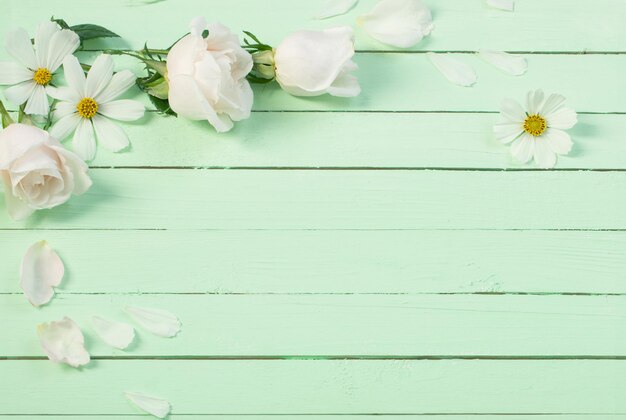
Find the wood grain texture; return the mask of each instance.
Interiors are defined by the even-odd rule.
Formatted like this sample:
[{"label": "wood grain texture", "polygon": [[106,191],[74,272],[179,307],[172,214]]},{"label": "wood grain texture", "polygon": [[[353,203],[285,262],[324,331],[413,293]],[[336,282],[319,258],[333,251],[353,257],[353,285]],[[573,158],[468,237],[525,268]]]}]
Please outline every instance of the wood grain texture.
[{"label": "wood grain texture", "polygon": [[95,184],[87,193],[58,208],[39,212],[26,221],[18,223],[11,221],[6,213],[0,214],[0,229],[26,228],[119,229],[445,229],[626,229],[626,199],[621,193],[626,187],[626,172],[564,172],[542,171],[520,172],[448,171],[312,171],[308,170],[264,171],[99,169],[90,171]]},{"label": "wood grain texture", "polygon": [[[123,36],[134,49],[142,47],[147,38],[154,47],[165,48],[187,31],[190,18],[204,14],[209,20],[223,22],[235,30],[251,30],[264,41],[275,45],[289,32],[302,29],[319,29],[340,25],[355,26],[356,17],[370,11],[376,3],[365,0],[347,15],[322,21],[312,19],[320,10],[324,0],[293,1],[269,0],[261,2],[254,0],[109,0],[105,2],[87,2],[75,0],[48,0],[43,8],[38,0],[4,0],[4,12],[0,18],[0,26],[24,25],[30,27],[54,14],[73,24],[91,22],[107,26]],[[573,4],[568,0],[528,0],[517,2],[513,13],[492,9],[482,1],[428,0],[426,4],[431,8],[436,26],[432,34],[416,46],[414,50],[464,50],[475,51],[482,48],[502,50],[531,51],[625,51],[624,41],[626,34],[622,17],[626,10],[623,0],[610,0],[578,1]],[[356,28],[357,47],[363,49],[390,49],[366,36],[362,29]],[[141,24],[149,17],[149,25]]]},{"label": "wood grain texture", "polygon": [[19,263],[25,251],[32,243],[45,238],[59,253],[65,262],[66,276],[59,293],[181,293],[318,294],[347,293],[361,294],[394,293],[626,293],[626,283],[623,278],[626,268],[626,232],[600,231],[307,231],[93,231],[27,231],[3,231],[0,252],[5,263],[0,266],[0,293],[21,293],[18,284]]},{"label": "wood grain texture", "polygon": [[[313,415],[307,414],[301,415],[292,414],[288,415],[281,415],[279,419],[318,420],[441,420],[442,415],[434,414],[420,414],[382,415],[378,414],[366,415]],[[559,420],[570,419],[573,414],[548,414],[544,415],[538,414],[519,415],[483,414],[471,414],[471,419],[476,420]],[[175,414],[168,416],[168,420],[204,420],[208,418],[212,420],[275,420],[277,415],[251,415],[247,414],[241,415],[202,415]],[[136,420],[140,414],[124,415],[113,415],[109,416],[97,414],[98,415],[72,415],[70,420],[101,420],[105,419],[124,420]],[[575,420],[623,420],[626,415],[616,414],[575,414]],[[20,415],[18,420],[67,420],[66,416],[47,415],[43,416],[33,415]],[[466,420],[468,415],[464,414],[459,415],[445,414],[445,420]],[[15,420],[15,416],[6,416],[0,415],[0,420]]]},{"label": "wood grain texture", "polygon": [[[545,357],[564,356],[586,358],[599,356],[626,357],[626,337],[619,332],[626,330],[626,296],[527,296],[435,295],[431,296],[383,295],[203,295],[59,295],[46,308],[34,309],[22,295],[0,295],[0,317],[12,330],[0,344],[0,357],[44,357],[35,332],[37,324],[70,315],[87,334],[87,346],[92,356],[223,357],[370,357],[437,357],[474,356]],[[183,324],[182,332],[173,340],[156,337],[138,328],[139,340],[127,352],[112,349],[100,341],[91,325],[91,316],[98,316],[133,323],[122,309],[127,305],[168,309],[178,316]],[[185,281],[184,276],[171,281]]]},{"label": "wood grain texture", "polygon": [[[132,414],[138,412],[123,398],[122,391],[138,390],[165,398],[171,402],[174,414],[361,414],[438,413],[565,413],[626,414],[626,400],[622,397],[626,384],[626,364],[622,361],[340,361],[315,360],[235,361],[129,360],[99,361],[81,371],[43,361],[0,361],[0,376],[13,379],[0,382],[0,393],[4,396],[1,414]],[[24,389],[41,398],[21,398]],[[70,400],[69,395],[81,396]]]},{"label": "wood grain texture", "polygon": [[[321,113],[253,113],[250,119],[238,123],[232,132],[217,134],[204,123],[193,123],[183,120],[150,115],[141,123],[124,125],[132,141],[132,150],[115,154],[101,148],[91,166],[121,167],[142,166],[235,167],[385,167],[496,168],[533,168],[533,165],[520,165],[510,155],[508,147],[497,142],[491,133],[493,124],[500,118],[494,114],[340,113]],[[575,143],[571,154],[559,158],[557,168],[626,169],[626,143],[622,140],[626,129],[626,115],[588,115],[579,115],[577,127],[569,131]]]}]

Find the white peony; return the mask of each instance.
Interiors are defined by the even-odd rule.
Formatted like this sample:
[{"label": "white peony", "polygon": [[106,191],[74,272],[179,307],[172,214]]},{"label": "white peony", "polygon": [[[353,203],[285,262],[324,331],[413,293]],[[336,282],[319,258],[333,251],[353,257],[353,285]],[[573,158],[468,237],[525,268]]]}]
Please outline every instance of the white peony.
[{"label": "white peony", "polygon": [[206,120],[219,132],[224,132],[233,128],[233,122],[249,118],[253,100],[253,92],[246,77],[253,67],[252,56],[240,46],[239,39],[226,27],[218,23],[207,24],[204,18],[197,18],[192,21],[190,34],[184,37],[173,46],[167,57],[167,77],[169,85],[169,102],[171,109],[181,116],[194,120]]},{"label": "white peony", "polygon": [[357,78],[350,73],[358,68],[352,60],[354,53],[353,30],[349,27],[338,27],[319,31],[298,31],[289,35],[276,47],[274,56],[276,79],[282,88],[290,94],[298,96],[315,96],[327,93],[334,96],[350,97],[357,96],[361,91]]},{"label": "white peony", "polygon": [[92,183],[87,174],[88,167],[77,155],[65,149],[59,142],[45,131],[33,126],[15,123],[10,125],[0,133],[0,176],[4,184],[6,207],[12,219],[20,220],[26,218],[36,210],[51,208],[66,202],[72,194],[81,194],[88,190]]}]

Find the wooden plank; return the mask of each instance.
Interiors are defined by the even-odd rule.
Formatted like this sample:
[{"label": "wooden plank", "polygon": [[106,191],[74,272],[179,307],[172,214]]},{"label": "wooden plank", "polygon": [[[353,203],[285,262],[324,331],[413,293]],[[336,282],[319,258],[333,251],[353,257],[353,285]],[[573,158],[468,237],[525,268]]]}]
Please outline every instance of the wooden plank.
[{"label": "wooden plank", "polygon": [[[251,231],[45,231],[3,231],[0,252],[4,262],[0,267],[0,293],[18,293],[19,264],[26,249],[37,240],[46,239],[64,259],[68,275],[59,293],[301,293],[622,293],[626,293],[623,275],[626,271],[626,232],[599,231]],[[130,280],[129,273],[141,273]]]},{"label": "wooden plank", "polygon": [[[0,382],[0,393],[3,397],[2,414],[90,414],[125,415],[138,413],[121,395],[130,389],[164,397],[171,402],[174,414],[307,414],[496,413],[501,414],[548,413],[626,414],[626,400],[621,397],[626,389],[626,364],[622,361],[322,361],[301,360],[287,361],[228,361],[135,360],[131,361],[98,361],[90,368],[78,370],[44,361],[0,361],[0,376],[12,379]],[[24,390],[38,398],[24,398]]]},{"label": "wooden plank", "polygon": [[536,171],[525,172],[397,170],[393,171],[322,171],[300,170],[281,171],[245,170],[178,170],[98,169],[90,171],[95,184],[90,191],[59,208],[40,212],[26,221],[14,223],[4,211],[0,215],[0,229],[46,228],[102,229],[453,229],[626,229],[626,198],[621,193],[626,187],[626,172],[570,172]]},{"label": "wooden plank", "polygon": [[[406,295],[127,295],[96,294],[92,295],[60,295],[44,310],[34,310],[22,295],[0,295],[0,317],[7,326],[6,339],[0,342],[0,357],[44,356],[35,333],[35,325],[68,315],[81,325],[88,337],[88,349],[93,356],[264,357],[408,357],[489,357],[566,356],[571,357],[626,356],[626,296],[557,296]],[[100,342],[91,326],[91,317],[95,315],[131,322],[122,309],[126,304],[167,309],[178,315],[183,324],[182,332],[174,339],[163,339],[141,331],[138,342],[128,351],[117,351]],[[128,279],[140,276],[136,271]],[[183,276],[171,280],[184,281]]]},{"label": "wooden plank", "polygon": [[[38,22],[49,18],[52,13],[73,23],[96,23],[107,26],[123,36],[136,48],[141,48],[146,40],[154,47],[165,48],[187,31],[190,18],[201,13],[211,20],[219,20],[235,30],[250,29],[263,40],[275,45],[289,32],[301,29],[318,29],[340,25],[354,26],[356,16],[366,13],[374,6],[369,2],[364,2],[347,15],[324,21],[310,19],[321,10],[322,0],[311,0],[304,2],[237,0],[237,7],[233,7],[233,0],[212,0],[208,3],[202,0],[151,1],[147,0],[111,0],[99,3],[74,0],[48,0],[43,8],[38,0],[4,0],[5,13],[0,17],[0,26],[5,27],[19,24],[31,28]],[[513,13],[492,9],[481,1],[470,2],[451,0],[427,0],[427,4],[432,10],[436,27],[432,35],[416,46],[414,50],[465,50],[474,51],[483,48],[524,51],[624,51],[625,30],[622,17],[626,11],[625,2],[618,0],[596,0],[592,2],[576,2],[574,8],[569,0],[527,0],[517,3]],[[357,46],[362,49],[380,49],[389,48],[370,39],[358,28],[356,34]],[[150,25],[138,25],[146,16],[150,16]]]},{"label": "wooden plank", "polygon": [[[291,414],[287,416],[281,414],[280,419],[323,420],[441,420],[441,415],[420,414],[408,415],[380,415],[376,414],[370,415],[295,415]],[[544,415],[532,414],[526,415],[472,414],[472,419],[477,420],[559,420],[571,418],[572,414],[550,414]],[[210,420],[276,420],[276,415],[246,415],[210,415]],[[576,414],[576,420],[623,420],[626,415],[588,414]],[[44,415],[20,415],[18,420],[67,420],[66,416]],[[190,415],[184,414],[174,415],[167,416],[169,420],[205,420],[207,415]],[[92,415],[72,415],[70,420],[102,420],[103,416],[99,414]],[[137,414],[131,415],[114,415],[114,420],[137,420]],[[460,415],[446,414],[445,420],[467,420],[467,415]],[[15,416],[6,416],[0,415],[0,420],[15,420]]]},{"label": "wooden plank", "polygon": [[[149,116],[143,124],[129,124],[124,126],[132,141],[132,151],[115,154],[101,148],[91,166],[179,166],[202,167],[367,167],[528,168],[533,166],[521,165],[511,158],[508,148],[495,140],[491,134],[492,125],[499,119],[495,114],[453,114],[371,113],[254,113],[250,119],[240,123],[229,133],[218,134],[204,125],[177,119]],[[574,148],[570,156],[560,157],[557,168],[576,168],[605,169],[626,168],[626,142],[622,141],[626,126],[626,115],[580,115],[578,125],[569,132],[574,140]],[[389,136],[389,127],[393,127],[393,135]]]}]

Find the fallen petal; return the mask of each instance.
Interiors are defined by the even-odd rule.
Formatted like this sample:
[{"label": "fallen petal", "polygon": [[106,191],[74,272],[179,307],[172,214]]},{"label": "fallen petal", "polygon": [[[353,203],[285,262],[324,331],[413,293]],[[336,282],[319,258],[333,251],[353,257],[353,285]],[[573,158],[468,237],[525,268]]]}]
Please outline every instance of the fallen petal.
[{"label": "fallen petal", "polygon": [[374,39],[385,44],[401,48],[408,48],[418,43],[425,36],[429,35],[434,27],[430,10],[425,6],[421,0],[380,0],[371,12],[362,16],[357,19],[357,23],[362,26],[366,33]]},{"label": "fallen petal", "polygon": [[145,412],[159,418],[165,418],[170,412],[171,408],[169,402],[165,400],[140,393],[132,392],[125,392],[124,394],[129,401]]},{"label": "fallen petal", "polygon": [[492,7],[495,8],[502,10],[509,11],[513,11],[514,9],[514,1],[512,0],[486,0],[487,4]]},{"label": "fallen petal", "polygon": [[48,323],[44,323],[37,326],[37,333],[39,337],[42,348],[50,360],[57,363],[65,363],[73,367],[78,367],[87,364],[90,360],[90,356],[84,346],[84,337],[78,325],[71,318],[65,317],[61,320]]},{"label": "fallen petal", "polygon": [[326,0],[322,7],[321,11],[315,17],[315,19],[324,19],[345,14],[346,13],[355,6],[358,0]]},{"label": "fallen petal", "polygon": [[92,317],[92,324],[97,334],[106,344],[119,349],[126,349],[132,342],[135,335],[133,327],[127,324],[110,320],[96,316]]},{"label": "fallen petal", "polygon": [[438,54],[430,52],[426,55],[441,74],[452,83],[462,86],[471,86],[476,83],[477,79],[476,73],[472,67],[453,57],[446,54]]},{"label": "fallen petal", "polygon": [[134,306],[127,306],[125,310],[140,326],[156,335],[164,337],[174,337],[181,330],[181,323],[175,315],[167,311],[158,309],[138,307]]},{"label": "fallen petal", "polygon": [[527,69],[527,63],[525,58],[517,55],[513,55],[505,52],[488,50],[479,50],[478,53],[479,57],[501,70],[509,74],[516,76],[524,74]]},{"label": "fallen petal", "polygon": [[20,275],[20,286],[30,303],[34,306],[44,305],[50,301],[54,294],[53,287],[59,286],[64,275],[64,266],[62,261],[55,251],[50,247],[46,241],[39,241],[32,245],[27,251],[22,260]]}]

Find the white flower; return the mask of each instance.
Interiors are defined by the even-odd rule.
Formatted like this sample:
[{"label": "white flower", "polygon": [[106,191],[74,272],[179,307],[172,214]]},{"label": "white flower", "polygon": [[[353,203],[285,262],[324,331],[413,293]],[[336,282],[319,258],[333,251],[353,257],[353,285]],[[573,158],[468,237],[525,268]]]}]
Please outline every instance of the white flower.
[{"label": "white flower", "polygon": [[183,38],[174,45],[167,56],[167,76],[169,84],[169,102],[171,109],[181,116],[194,120],[206,120],[219,132],[229,131],[233,126],[233,122],[249,118],[253,100],[253,92],[246,77],[253,67],[252,56],[240,46],[239,38],[226,27],[218,23],[207,24],[204,18],[195,18],[191,24],[191,33]]},{"label": "white flower", "polygon": [[16,105],[21,105],[26,102],[25,114],[47,115],[49,111],[49,103],[46,88],[52,80],[52,77],[66,57],[74,52],[78,47],[80,43],[78,35],[69,29],[62,29],[54,22],[48,21],[40,24],[34,38],[34,47],[27,32],[21,28],[14,30],[7,35],[5,44],[7,52],[18,62],[0,62],[0,85],[13,85],[5,90],[4,94],[7,99]]},{"label": "white flower", "polygon": [[50,360],[57,363],[65,363],[73,367],[78,367],[87,364],[90,360],[90,356],[84,347],[84,337],[78,325],[71,318],[65,317],[61,320],[37,325],[37,333],[39,337],[42,348]]},{"label": "white flower", "polygon": [[352,60],[354,53],[353,30],[349,27],[338,27],[319,31],[298,31],[289,35],[276,47],[274,55],[276,79],[282,88],[290,94],[298,96],[315,96],[327,93],[334,96],[352,97],[360,94],[360,87],[358,81],[350,72],[356,70],[357,66]]},{"label": "white flower", "polygon": [[40,306],[49,302],[54,295],[54,291],[53,287],[59,286],[64,275],[65,270],[63,262],[58,255],[48,244],[44,239],[35,243],[29,248],[23,258],[20,270],[20,285],[30,303],[34,306]]},{"label": "white flower", "polygon": [[429,35],[432,31],[434,27],[430,10],[423,4],[421,0],[380,0],[371,12],[358,18],[357,23],[362,26],[366,33],[376,40],[382,43],[401,48],[407,48],[415,45],[425,36]]},{"label": "white flower", "polygon": [[552,94],[544,101],[544,93],[540,90],[528,92],[526,110],[518,103],[511,99],[505,99],[502,104],[501,109],[502,122],[495,124],[493,130],[497,139],[503,143],[511,143],[511,155],[524,164],[534,157],[535,163],[542,168],[550,168],[554,166],[557,159],[556,155],[563,155],[568,153],[572,146],[572,141],[569,135],[562,130],[571,128],[577,123],[577,113],[572,109],[564,106],[565,98],[558,94]]},{"label": "white flower", "polygon": [[57,140],[53,138],[45,131],[33,126],[22,124],[11,124],[0,133],[0,176],[3,180],[5,193],[5,202],[9,213],[12,218],[18,220],[24,219],[36,210],[55,207],[67,201],[72,193],[79,195],[88,190],[92,183],[87,174],[88,167],[78,156],[64,148]]},{"label": "white flower", "polygon": [[121,151],[129,145],[128,137],[123,129],[109,120],[132,121],[139,119],[144,115],[145,108],[140,102],[126,99],[114,100],[135,84],[136,77],[128,70],[113,74],[113,61],[110,55],[101,54],[95,61],[86,77],[80,64],[75,56],[69,56],[62,62],[68,87],[49,88],[49,95],[61,101],[56,104],[53,116],[56,121],[50,131],[51,135],[61,140],[73,132],[73,147],[77,154],[87,161],[95,158],[96,148],[96,140],[106,148],[114,152]]}]

